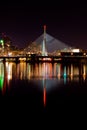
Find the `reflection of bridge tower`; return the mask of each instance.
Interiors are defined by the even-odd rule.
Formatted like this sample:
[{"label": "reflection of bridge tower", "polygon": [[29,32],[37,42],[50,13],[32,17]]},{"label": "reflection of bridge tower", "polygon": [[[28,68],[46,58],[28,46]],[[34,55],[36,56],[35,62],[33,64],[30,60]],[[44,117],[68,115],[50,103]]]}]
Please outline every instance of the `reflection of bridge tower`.
[{"label": "reflection of bridge tower", "polygon": [[44,108],[46,105],[46,80],[47,79],[43,78],[43,102]]},{"label": "reflection of bridge tower", "polygon": [[44,25],[44,33],[43,37],[42,50],[42,56],[47,56],[47,52],[46,45],[46,25]]},{"label": "reflection of bridge tower", "polygon": [[43,79],[43,98],[44,108],[46,105],[46,79]]}]

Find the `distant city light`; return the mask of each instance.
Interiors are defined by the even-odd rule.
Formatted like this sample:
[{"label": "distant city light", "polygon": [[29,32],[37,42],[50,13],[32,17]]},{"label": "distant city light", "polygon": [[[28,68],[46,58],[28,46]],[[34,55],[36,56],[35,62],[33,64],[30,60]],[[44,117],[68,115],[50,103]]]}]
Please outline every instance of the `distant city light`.
[{"label": "distant city light", "polygon": [[10,52],[9,51],[8,56],[11,56],[13,54]]},{"label": "distant city light", "polygon": [[80,52],[80,49],[73,49],[72,52]]},{"label": "distant city light", "polygon": [[0,42],[3,43],[3,40],[1,38]]},{"label": "distant city light", "polygon": [[4,40],[1,39],[0,42],[3,46],[4,44]]}]

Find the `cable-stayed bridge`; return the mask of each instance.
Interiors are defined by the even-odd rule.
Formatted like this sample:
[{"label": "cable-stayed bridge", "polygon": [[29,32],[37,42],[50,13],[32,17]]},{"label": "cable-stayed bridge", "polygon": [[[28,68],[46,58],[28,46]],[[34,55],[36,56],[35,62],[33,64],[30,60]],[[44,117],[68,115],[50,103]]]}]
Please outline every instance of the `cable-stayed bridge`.
[{"label": "cable-stayed bridge", "polygon": [[28,52],[37,54],[41,54],[43,56],[48,56],[46,55],[55,53],[56,54],[58,50],[60,51],[65,50],[66,50],[66,51],[71,49],[72,47],[55,38],[47,33],[46,32],[46,26],[44,26],[44,33],[41,35],[34,41],[23,50],[26,52]]}]

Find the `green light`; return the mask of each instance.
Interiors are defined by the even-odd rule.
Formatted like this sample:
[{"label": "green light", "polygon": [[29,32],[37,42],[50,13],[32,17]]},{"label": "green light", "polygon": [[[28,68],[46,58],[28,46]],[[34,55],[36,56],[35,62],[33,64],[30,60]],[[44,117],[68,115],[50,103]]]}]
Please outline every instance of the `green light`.
[{"label": "green light", "polygon": [[4,82],[4,78],[2,77],[0,77],[0,89],[2,90]]},{"label": "green light", "polygon": [[0,90],[4,89],[3,88],[4,82],[4,64],[2,63],[0,63]]},{"label": "green light", "polygon": [[0,42],[3,46],[4,44],[4,40],[1,39]]}]

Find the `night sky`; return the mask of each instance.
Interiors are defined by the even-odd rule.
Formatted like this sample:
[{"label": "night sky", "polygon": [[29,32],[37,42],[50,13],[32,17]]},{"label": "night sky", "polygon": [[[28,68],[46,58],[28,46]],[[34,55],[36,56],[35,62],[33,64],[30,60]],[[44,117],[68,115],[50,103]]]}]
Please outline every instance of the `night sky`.
[{"label": "night sky", "polygon": [[65,1],[57,2],[59,1],[47,1],[49,2],[42,0],[44,1],[38,2],[40,1],[32,1],[32,3],[28,3],[28,1],[23,1],[18,3],[17,1],[12,1],[2,2],[0,5],[1,5],[0,10],[0,36],[3,32],[4,33],[12,39],[13,44],[17,45],[21,47],[25,47],[29,42],[33,41],[39,37],[43,32],[43,25],[46,24],[47,26],[47,33],[64,42],[69,45],[84,48],[82,49],[87,49],[87,5],[86,3],[67,1],[63,2]]}]

